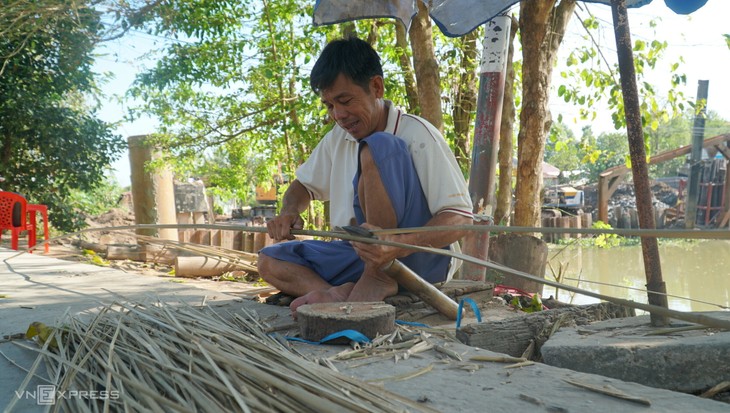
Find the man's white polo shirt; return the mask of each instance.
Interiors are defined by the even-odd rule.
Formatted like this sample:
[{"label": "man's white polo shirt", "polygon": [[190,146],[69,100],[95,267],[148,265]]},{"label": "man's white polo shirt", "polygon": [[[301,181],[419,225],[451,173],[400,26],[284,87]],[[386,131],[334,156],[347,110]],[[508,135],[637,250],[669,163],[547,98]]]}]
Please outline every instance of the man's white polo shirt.
[{"label": "man's white polo shirt", "polygon": [[[390,102],[386,101],[389,110],[387,124],[384,131],[400,137],[407,143],[432,215],[446,211],[472,217],[472,205],[465,180],[449,147],[438,130],[422,118],[405,113]],[[330,201],[330,222],[333,227],[338,226],[349,225],[354,217],[353,202],[354,198],[353,181],[358,163],[358,141],[336,124],[333,129],[322,139],[306,162],[299,167],[296,173],[297,178],[309,192],[312,199]]]}]

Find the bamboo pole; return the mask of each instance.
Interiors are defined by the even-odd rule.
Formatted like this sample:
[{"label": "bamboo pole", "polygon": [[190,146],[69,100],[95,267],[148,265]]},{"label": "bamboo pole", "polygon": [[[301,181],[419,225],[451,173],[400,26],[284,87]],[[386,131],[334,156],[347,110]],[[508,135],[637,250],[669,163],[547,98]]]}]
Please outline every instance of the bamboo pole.
[{"label": "bamboo pole", "polygon": [[[343,231],[292,230],[292,235],[305,235],[319,237],[333,238],[385,245],[448,256],[497,270],[543,284],[603,300],[628,307],[656,313],[680,320],[705,325],[709,327],[724,329],[730,329],[730,321],[723,320],[701,314],[686,313],[649,304],[645,304],[601,294],[546,279],[541,278],[494,263],[446,250],[412,245],[350,235]],[[707,230],[703,231],[685,230],[605,230],[577,228],[545,228],[463,225],[465,226],[440,226],[405,228],[372,231],[374,235],[404,233],[464,230],[478,231],[497,230],[508,232],[552,232],[556,230],[566,232],[644,236],[649,237],[666,236],[658,234],[667,234],[675,238],[730,239],[730,231]],[[201,226],[208,228],[238,230],[253,232],[266,232],[267,228],[263,227],[212,224],[200,225],[159,225],[142,225],[146,227],[157,227],[180,228]],[[109,227],[89,229],[55,238],[64,238],[92,230],[104,231],[133,229],[139,226],[132,226]],[[21,252],[3,260],[9,260],[25,252]]]}]

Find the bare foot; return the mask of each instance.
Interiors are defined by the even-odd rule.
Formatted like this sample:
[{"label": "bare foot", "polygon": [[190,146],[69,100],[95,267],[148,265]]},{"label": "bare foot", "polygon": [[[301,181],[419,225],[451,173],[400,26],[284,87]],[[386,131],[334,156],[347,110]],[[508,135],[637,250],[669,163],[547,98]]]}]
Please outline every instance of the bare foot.
[{"label": "bare foot", "polygon": [[351,282],[323,290],[313,291],[295,299],[290,305],[290,309],[294,318],[296,318],[296,311],[301,305],[308,304],[330,302],[342,302],[346,301],[355,284]]},{"label": "bare foot", "polygon": [[355,302],[381,301],[390,296],[397,294],[398,290],[398,283],[386,274],[380,271],[373,271],[371,272],[366,270],[360,279],[351,291],[346,301]]}]

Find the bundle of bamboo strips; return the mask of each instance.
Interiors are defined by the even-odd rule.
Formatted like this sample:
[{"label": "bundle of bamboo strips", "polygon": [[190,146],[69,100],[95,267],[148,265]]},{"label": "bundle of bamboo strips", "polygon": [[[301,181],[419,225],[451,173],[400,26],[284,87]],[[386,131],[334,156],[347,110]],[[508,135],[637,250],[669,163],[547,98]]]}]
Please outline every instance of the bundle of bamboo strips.
[{"label": "bundle of bamboo strips", "polygon": [[432,411],[426,407],[376,386],[343,375],[307,360],[267,334],[255,315],[247,313],[224,316],[207,307],[175,306],[159,303],[153,304],[118,302],[102,308],[94,318],[77,316],[70,317],[54,330],[54,350],[50,351],[47,341],[23,385],[27,386],[41,364],[45,364],[52,384],[56,385],[58,394],[81,394],[86,391],[86,397],[59,397],[53,411],[93,412],[102,411],[164,411],[183,412],[206,411],[281,412],[383,412]]},{"label": "bundle of bamboo strips", "polygon": [[258,259],[257,254],[229,249],[223,247],[202,245],[193,243],[167,240],[141,235],[135,235],[139,240],[151,245],[156,245],[165,248],[188,252],[198,256],[211,258],[252,272],[257,272],[257,267],[253,264]]}]

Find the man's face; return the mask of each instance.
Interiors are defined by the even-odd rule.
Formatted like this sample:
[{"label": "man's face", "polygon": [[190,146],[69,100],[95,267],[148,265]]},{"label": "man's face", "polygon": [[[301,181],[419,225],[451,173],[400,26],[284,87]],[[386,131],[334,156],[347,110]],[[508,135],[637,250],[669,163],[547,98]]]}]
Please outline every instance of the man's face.
[{"label": "man's face", "polygon": [[370,79],[368,92],[356,84],[347,76],[340,74],[331,87],[323,89],[320,94],[322,102],[327,108],[329,115],[354,138],[359,140],[369,136],[373,133],[384,130],[387,120],[382,99],[383,95],[383,79],[379,75]]}]

